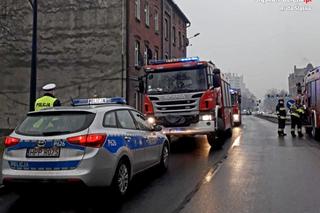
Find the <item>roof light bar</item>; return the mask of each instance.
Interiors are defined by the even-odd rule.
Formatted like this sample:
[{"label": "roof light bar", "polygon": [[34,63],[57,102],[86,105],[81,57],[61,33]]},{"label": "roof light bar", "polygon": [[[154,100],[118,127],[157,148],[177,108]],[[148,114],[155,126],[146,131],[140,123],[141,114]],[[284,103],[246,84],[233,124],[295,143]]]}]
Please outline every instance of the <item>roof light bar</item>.
[{"label": "roof light bar", "polygon": [[75,106],[82,106],[95,105],[112,104],[126,104],[126,100],[124,98],[120,97],[115,97],[111,98],[101,98],[83,99],[73,99],[72,101],[72,105]]},{"label": "roof light bar", "polygon": [[151,60],[149,63],[152,65],[157,65],[169,63],[173,63],[186,62],[196,62],[200,61],[199,57],[188,57],[190,58],[185,58],[171,59],[155,60]]}]

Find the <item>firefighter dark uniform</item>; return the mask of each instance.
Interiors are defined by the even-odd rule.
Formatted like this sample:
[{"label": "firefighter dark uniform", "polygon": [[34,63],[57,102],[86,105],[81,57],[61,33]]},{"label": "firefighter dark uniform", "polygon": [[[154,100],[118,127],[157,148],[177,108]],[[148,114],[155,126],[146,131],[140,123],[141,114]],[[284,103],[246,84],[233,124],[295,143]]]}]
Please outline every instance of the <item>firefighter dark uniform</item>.
[{"label": "firefighter dark uniform", "polygon": [[293,104],[290,109],[291,113],[291,133],[293,137],[296,137],[295,132],[295,127],[297,126],[298,129],[298,133],[299,137],[303,137],[302,130],[302,117],[304,114],[304,109],[303,104],[302,106],[299,102],[294,104]]},{"label": "firefighter dark uniform", "polygon": [[284,100],[282,99],[280,99],[276,107],[276,111],[278,116],[278,135],[281,136],[286,136],[286,134],[284,132],[286,122],[286,118],[287,112],[284,104]]},{"label": "firefighter dark uniform", "polygon": [[45,108],[57,106],[61,106],[61,104],[59,100],[53,95],[53,91],[56,87],[56,85],[54,84],[48,84],[41,88],[45,91],[47,91],[44,95],[36,100],[35,105],[35,111],[37,111],[41,110]]}]

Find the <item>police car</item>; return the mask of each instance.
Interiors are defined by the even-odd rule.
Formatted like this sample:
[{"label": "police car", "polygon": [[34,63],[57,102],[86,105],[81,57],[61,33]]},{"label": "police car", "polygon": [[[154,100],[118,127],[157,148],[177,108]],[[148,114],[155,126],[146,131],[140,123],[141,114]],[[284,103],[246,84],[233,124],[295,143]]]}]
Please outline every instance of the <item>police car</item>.
[{"label": "police car", "polygon": [[135,174],[157,165],[160,170],[164,171],[168,168],[169,146],[167,138],[161,132],[161,127],[157,126],[153,127],[147,121],[143,114],[131,107],[126,105],[124,98],[105,98],[103,99],[80,99],[72,101],[75,106],[51,108],[29,113],[26,118],[5,141],[5,150],[3,156],[2,166],[3,184],[8,185],[14,185],[21,182],[25,183],[36,182],[63,182],[70,183],[78,182],[90,186],[111,186],[120,195],[126,194],[131,179]]}]

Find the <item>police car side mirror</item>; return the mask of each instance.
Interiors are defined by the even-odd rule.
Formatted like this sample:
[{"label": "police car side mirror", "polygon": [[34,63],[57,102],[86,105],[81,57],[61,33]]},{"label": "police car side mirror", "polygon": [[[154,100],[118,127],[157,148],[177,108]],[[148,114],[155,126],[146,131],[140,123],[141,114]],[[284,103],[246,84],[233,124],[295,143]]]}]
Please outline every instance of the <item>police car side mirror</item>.
[{"label": "police car side mirror", "polygon": [[155,125],[153,128],[154,131],[159,132],[163,129],[162,128],[160,125]]}]

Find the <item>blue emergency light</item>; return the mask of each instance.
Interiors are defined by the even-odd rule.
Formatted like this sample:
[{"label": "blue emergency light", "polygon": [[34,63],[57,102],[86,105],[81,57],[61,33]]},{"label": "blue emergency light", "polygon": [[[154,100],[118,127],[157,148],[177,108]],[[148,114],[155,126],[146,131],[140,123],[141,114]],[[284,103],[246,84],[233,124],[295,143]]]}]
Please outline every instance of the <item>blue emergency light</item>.
[{"label": "blue emergency light", "polygon": [[150,60],[149,64],[153,65],[157,65],[169,63],[173,63],[186,62],[195,62],[200,61],[199,57],[190,57],[188,58],[169,59],[155,60]]},{"label": "blue emergency light", "polygon": [[111,98],[101,98],[83,99],[73,99],[72,101],[72,105],[75,106],[81,106],[96,105],[113,104],[126,104],[126,100],[124,98],[120,97],[115,97]]}]

